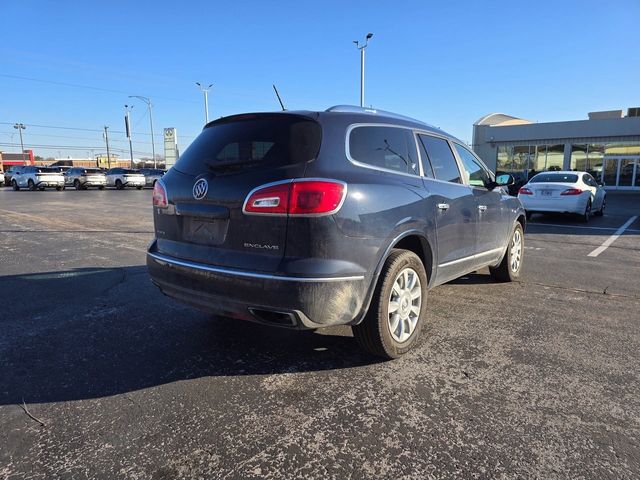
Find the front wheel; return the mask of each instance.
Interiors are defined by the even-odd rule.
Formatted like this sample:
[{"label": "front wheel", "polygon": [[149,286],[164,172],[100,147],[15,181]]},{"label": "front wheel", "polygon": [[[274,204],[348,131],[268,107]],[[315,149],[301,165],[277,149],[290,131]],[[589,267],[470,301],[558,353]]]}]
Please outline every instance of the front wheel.
[{"label": "front wheel", "polygon": [[374,355],[389,359],[396,358],[409,351],[418,341],[425,316],[428,278],[423,263],[415,253],[395,248],[386,260],[378,281],[371,304],[365,318],[361,324],[352,326],[354,336],[362,348]]},{"label": "front wheel", "polygon": [[20,189],[19,185],[17,184],[16,180],[12,180],[11,184],[14,191],[19,191]]},{"label": "front wheel", "polygon": [[123,190],[124,186],[122,182],[119,179],[115,181],[115,186],[117,190]]},{"label": "front wheel", "polygon": [[490,275],[496,280],[503,282],[510,282],[518,279],[521,271],[524,249],[524,238],[522,225],[517,222],[502,260],[500,264],[496,267],[490,267]]}]

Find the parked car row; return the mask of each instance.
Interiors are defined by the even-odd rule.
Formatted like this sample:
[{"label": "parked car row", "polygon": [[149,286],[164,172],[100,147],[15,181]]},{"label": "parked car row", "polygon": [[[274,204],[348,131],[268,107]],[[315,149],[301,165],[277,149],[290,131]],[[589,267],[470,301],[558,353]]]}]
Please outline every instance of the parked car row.
[{"label": "parked car row", "polygon": [[102,190],[109,186],[120,190],[133,187],[140,189],[147,187],[153,187],[157,181],[164,175],[165,171],[160,169],[145,169],[137,170],[122,168],[114,168],[107,170],[85,167],[53,167],[31,166],[12,166],[3,175],[0,171],[0,185],[11,186],[14,190],[27,189],[34,191],[49,188],[60,190],[73,186],[77,190],[85,190],[92,186]]}]

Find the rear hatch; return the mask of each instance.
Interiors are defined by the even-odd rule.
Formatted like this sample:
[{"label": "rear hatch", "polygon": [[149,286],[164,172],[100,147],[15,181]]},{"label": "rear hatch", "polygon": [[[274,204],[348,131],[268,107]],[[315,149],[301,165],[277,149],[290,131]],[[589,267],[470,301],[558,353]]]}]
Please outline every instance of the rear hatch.
[{"label": "rear hatch", "polygon": [[[154,209],[158,251],[171,256],[219,266],[266,272],[275,272],[284,254],[286,237],[287,217],[272,215],[247,215],[242,212],[243,204],[251,190],[268,183],[303,177],[307,163],[316,158],[321,144],[321,126],[309,116],[289,113],[270,113],[239,115],[218,120],[209,124],[181,156],[178,162],[160,180],[166,187],[170,208],[165,211]],[[207,181],[206,193],[201,198],[195,198],[194,185],[201,180]]]},{"label": "rear hatch", "polygon": [[128,170],[124,172],[123,178],[125,182],[144,182],[145,178],[143,174],[137,171],[129,170]]},{"label": "rear hatch", "polygon": [[35,174],[38,181],[43,182],[64,182],[64,176],[59,170],[50,168],[37,168]]},{"label": "rear hatch", "polygon": [[91,170],[85,170],[84,175],[85,181],[89,182],[100,183],[104,183],[106,180],[106,176],[103,172],[96,170],[95,171]]}]

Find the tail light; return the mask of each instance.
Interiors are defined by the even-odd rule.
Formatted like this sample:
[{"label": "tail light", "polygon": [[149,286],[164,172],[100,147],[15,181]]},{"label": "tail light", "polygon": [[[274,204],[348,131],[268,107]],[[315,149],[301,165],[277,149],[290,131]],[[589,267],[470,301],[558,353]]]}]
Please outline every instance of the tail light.
[{"label": "tail light", "polygon": [[529,188],[521,187],[518,192],[519,194],[524,195],[533,195],[533,193]]},{"label": "tail light", "polygon": [[250,193],[244,204],[243,211],[250,214],[293,215],[323,215],[335,213],[340,207],[345,197],[347,185],[342,182],[331,180],[292,180],[294,181],[263,187],[259,187]]},{"label": "tail light", "polygon": [[163,208],[168,208],[168,202],[166,190],[162,182],[158,180],[155,184],[153,189],[152,200],[154,207]]},{"label": "tail light", "polygon": [[578,188],[570,188],[560,193],[562,194],[559,194],[563,196],[570,195],[580,195],[584,191]]}]

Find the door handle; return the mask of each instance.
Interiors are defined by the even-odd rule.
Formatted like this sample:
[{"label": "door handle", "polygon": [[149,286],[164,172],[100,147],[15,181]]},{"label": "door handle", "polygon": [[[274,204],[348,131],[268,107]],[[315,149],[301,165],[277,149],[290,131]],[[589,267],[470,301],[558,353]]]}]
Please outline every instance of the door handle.
[{"label": "door handle", "polygon": [[446,203],[439,203],[438,205],[437,203],[437,208],[444,211],[448,210],[450,206]]},{"label": "door handle", "polygon": [[487,206],[483,205],[479,205],[478,208],[478,209],[481,213],[486,211],[487,210]]}]

